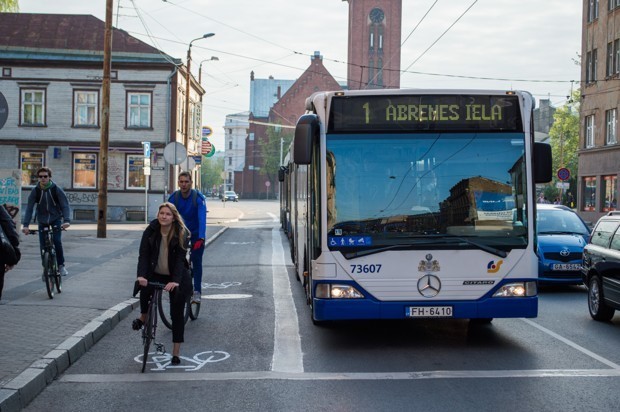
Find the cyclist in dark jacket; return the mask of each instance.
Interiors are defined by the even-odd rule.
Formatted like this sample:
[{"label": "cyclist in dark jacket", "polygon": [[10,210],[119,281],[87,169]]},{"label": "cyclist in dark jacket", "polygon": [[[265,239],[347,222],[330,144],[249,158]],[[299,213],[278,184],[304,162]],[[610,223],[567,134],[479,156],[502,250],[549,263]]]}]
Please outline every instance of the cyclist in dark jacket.
[{"label": "cyclist in dark jacket", "polygon": [[68,273],[65,267],[65,261],[61,238],[61,230],[70,227],[71,213],[68,200],[63,190],[51,181],[52,171],[49,167],[42,167],[36,172],[40,182],[32,189],[28,199],[27,207],[22,220],[23,227],[21,231],[25,234],[29,234],[29,225],[32,218],[35,202],[36,204],[36,214],[39,227],[39,235],[40,249],[44,250],[45,242],[42,229],[43,225],[51,224],[54,228],[53,235],[53,239],[56,252],[56,258],[61,275],[66,276]]},{"label": "cyclist in dark jacket", "polygon": [[166,284],[164,290],[170,293],[170,308],[172,324],[173,355],[171,363],[175,365],[180,363],[179,355],[181,344],[184,340],[184,316],[185,304],[192,290],[192,281],[186,256],[188,251],[190,234],[175,206],[168,201],[159,206],[157,219],[152,221],[144,231],[140,245],[137,269],[137,281],[141,288],[140,293],[140,300],[141,316],[133,321],[132,326],[133,330],[139,330],[145,322],[148,309],[149,300],[153,293],[153,288],[148,286],[149,281],[157,282]]}]

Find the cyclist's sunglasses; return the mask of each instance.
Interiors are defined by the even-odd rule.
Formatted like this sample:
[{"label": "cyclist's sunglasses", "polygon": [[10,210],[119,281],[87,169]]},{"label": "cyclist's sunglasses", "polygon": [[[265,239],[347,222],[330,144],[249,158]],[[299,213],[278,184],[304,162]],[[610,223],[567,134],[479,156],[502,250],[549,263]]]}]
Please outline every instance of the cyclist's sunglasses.
[{"label": "cyclist's sunglasses", "polygon": [[48,175],[38,175],[39,178],[47,178],[50,176]]}]

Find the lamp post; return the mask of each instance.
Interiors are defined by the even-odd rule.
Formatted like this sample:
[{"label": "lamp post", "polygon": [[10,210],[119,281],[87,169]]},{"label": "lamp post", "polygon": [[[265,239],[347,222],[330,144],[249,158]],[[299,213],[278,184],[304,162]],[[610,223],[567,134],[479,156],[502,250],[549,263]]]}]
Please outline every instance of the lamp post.
[{"label": "lamp post", "polygon": [[190,85],[191,73],[190,69],[191,63],[191,51],[192,43],[198,40],[214,36],[214,33],[208,33],[201,36],[190,41],[187,54],[187,62],[186,85],[186,89],[185,112],[185,120],[184,124],[185,132],[185,145],[187,150],[189,155],[189,139],[190,135],[189,126],[189,113],[190,91]]},{"label": "lamp post", "polygon": [[199,84],[203,84],[201,82],[202,68],[202,64],[207,61],[219,61],[219,58],[215,56],[211,56],[211,58],[207,59],[201,61],[199,67],[199,75],[198,80]]}]

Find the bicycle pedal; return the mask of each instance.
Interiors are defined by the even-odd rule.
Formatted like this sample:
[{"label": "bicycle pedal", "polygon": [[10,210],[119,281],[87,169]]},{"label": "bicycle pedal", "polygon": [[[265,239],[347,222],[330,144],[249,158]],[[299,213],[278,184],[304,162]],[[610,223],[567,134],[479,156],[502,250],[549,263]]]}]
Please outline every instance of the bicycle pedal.
[{"label": "bicycle pedal", "polygon": [[157,353],[162,355],[166,353],[164,344],[159,343],[155,343]]}]

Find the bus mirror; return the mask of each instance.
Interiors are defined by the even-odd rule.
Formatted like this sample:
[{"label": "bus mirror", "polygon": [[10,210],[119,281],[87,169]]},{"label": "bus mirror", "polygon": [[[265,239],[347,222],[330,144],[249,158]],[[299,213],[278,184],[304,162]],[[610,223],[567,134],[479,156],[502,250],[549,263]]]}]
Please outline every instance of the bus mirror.
[{"label": "bus mirror", "polygon": [[284,182],[285,178],[285,174],[288,172],[288,168],[281,166],[278,171],[278,178],[279,182]]},{"label": "bus mirror", "polygon": [[535,142],[534,145],[533,155],[534,177],[535,183],[549,183],[552,179],[552,153],[550,144]]},{"label": "bus mirror", "polygon": [[312,146],[315,136],[318,136],[319,128],[318,117],[313,114],[308,114],[301,116],[296,125],[293,148],[293,160],[295,164],[310,164],[312,155]]}]

